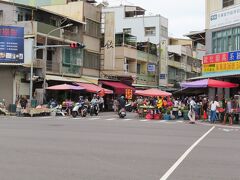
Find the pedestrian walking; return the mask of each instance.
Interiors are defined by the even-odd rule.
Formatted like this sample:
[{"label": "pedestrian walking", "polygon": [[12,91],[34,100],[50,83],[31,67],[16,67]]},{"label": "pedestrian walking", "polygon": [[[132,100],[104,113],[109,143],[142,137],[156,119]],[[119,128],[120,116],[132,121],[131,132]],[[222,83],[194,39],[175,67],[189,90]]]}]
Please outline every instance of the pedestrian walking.
[{"label": "pedestrian walking", "polygon": [[227,117],[229,121],[229,125],[232,125],[233,123],[233,119],[232,108],[232,104],[231,99],[228,99],[226,103],[225,114],[224,115],[224,119],[222,124],[225,125],[226,123]]},{"label": "pedestrian walking", "polygon": [[217,121],[217,116],[216,111],[219,106],[220,108],[220,106],[216,98],[214,100],[210,102],[210,121],[211,123],[215,123],[216,119]]},{"label": "pedestrian walking", "polygon": [[188,118],[189,116],[190,123],[194,124],[195,122],[195,115],[196,117],[195,110],[196,103],[194,99],[195,98],[192,98],[190,97],[189,107]]}]

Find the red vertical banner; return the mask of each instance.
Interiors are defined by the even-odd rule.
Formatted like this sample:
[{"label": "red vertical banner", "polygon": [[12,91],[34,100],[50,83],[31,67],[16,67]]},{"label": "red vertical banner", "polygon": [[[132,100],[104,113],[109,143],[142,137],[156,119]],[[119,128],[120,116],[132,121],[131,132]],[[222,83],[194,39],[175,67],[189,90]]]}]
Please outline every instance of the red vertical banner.
[{"label": "red vertical banner", "polygon": [[102,97],[106,94],[105,93],[104,89],[101,89],[98,93],[99,96]]},{"label": "red vertical banner", "polygon": [[125,98],[128,99],[132,99],[133,93],[132,89],[125,89]]}]

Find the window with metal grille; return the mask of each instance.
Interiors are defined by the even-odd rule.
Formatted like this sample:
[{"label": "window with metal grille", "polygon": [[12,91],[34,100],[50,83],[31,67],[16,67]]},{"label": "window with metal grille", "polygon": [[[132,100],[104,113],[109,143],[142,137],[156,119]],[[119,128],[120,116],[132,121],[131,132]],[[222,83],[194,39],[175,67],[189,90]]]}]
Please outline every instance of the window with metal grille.
[{"label": "window with metal grille", "polygon": [[96,53],[93,53],[88,51],[84,51],[84,59],[83,66],[86,68],[95,69],[99,69],[100,67],[100,55]]},{"label": "window with metal grille", "polygon": [[87,35],[99,38],[101,37],[101,27],[100,23],[93,21],[89,19],[86,19],[86,33]]},{"label": "window with metal grille", "polygon": [[127,34],[131,34],[131,28],[123,28],[123,33]]},{"label": "window with metal grille", "polygon": [[227,52],[231,51],[235,51],[240,49],[240,27],[234,27],[236,28],[232,28],[221,31],[213,32],[212,35],[212,52],[215,53]]},{"label": "window with metal grille", "polygon": [[233,5],[234,5],[234,0],[223,0],[223,8]]},{"label": "window with metal grille", "polygon": [[156,27],[145,27],[145,36],[155,36],[156,34]]},{"label": "window with metal grille", "polygon": [[164,26],[161,26],[161,35],[165,37],[168,37],[168,28]]}]

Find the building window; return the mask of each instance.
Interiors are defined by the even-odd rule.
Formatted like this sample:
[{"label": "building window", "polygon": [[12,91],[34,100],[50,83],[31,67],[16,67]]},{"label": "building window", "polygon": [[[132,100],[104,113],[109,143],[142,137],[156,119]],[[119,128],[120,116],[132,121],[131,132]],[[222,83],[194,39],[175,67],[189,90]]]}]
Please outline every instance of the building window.
[{"label": "building window", "polygon": [[124,28],[123,31],[124,34],[131,34],[131,28]]},{"label": "building window", "polygon": [[168,28],[163,26],[161,26],[161,35],[164,37],[168,37]]},{"label": "building window", "polygon": [[24,14],[23,13],[19,13],[18,16],[18,21],[24,21]]},{"label": "building window", "polygon": [[0,10],[0,25],[4,24],[3,23],[3,10]]},{"label": "building window", "polygon": [[156,34],[156,27],[145,27],[145,36],[155,36]]},{"label": "building window", "polygon": [[215,53],[227,52],[231,51],[235,51],[240,49],[240,27],[235,27],[237,28],[233,28],[221,31],[213,32],[212,37],[212,52]]},{"label": "building window", "polygon": [[233,5],[234,5],[234,0],[223,0],[223,8]]},{"label": "building window", "polygon": [[100,69],[100,55],[98,54],[87,51],[85,51],[84,54],[84,60],[83,65],[85,68],[96,69]]},{"label": "building window", "polygon": [[93,21],[89,19],[86,19],[86,34],[90,36],[97,37],[95,38],[100,38],[101,36],[101,24],[97,22]]},{"label": "building window", "polygon": [[141,74],[141,64],[137,64],[137,74]]},{"label": "building window", "polygon": [[25,21],[29,21],[33,20],[32,17],[32,15],[31,14],[27,14],[26,12],[25,17]]}]

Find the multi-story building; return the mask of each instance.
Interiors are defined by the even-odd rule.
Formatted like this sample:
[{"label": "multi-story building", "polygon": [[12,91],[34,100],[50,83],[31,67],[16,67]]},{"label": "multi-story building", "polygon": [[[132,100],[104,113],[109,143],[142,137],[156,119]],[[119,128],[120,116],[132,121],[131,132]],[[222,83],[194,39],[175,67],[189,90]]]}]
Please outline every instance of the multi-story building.
[{"label": "multi-story building", "polygon": [[170,38],[169,37],[168,54],[168,58],[169,56],[168,63],[168,83],[176,86],[180,82],[185,81],[190,78],[196,77],[201,75],[201,68],[202,58],[196,57],[197,53],[193,50],[193,45],[192,40],[188,39]]},{"label": "multi-story building", "polygon": [[[240,0],[218,0],[210,1],[206,0],[206,50],[207,56],[204,57],[203,62],[203,77],[212,77],[239,83],[240,71]],[[218,94],[224,95],[229,95],[229,90],[225,88],[225,94],[222,89],[218,89]],[[211,94],[214,95],[215,90],[213,89]]]},{"label": "multi-story building", "polygon": [[95,1],[91,0],[68,0],[67,2],[60,4],[60,2],[56,5],[53,4],[48,6],[43,6],[42,8],[62,15],[76,20],[84,23],[82,34],[82,42],[85,46],[84,51],[84,58],[83,65],[81,71],[81,76],[92,82],[97,83],[97,79],[99,78],[100,74],[100,49],[101,29],[100,31],[101,23],[101,8],[94,5]]},{"label": "multi-story building", "polygon": [[[10,63],[5,63],[6,58],[1,60],[0,67],[0,73],[3,78],[0,83],[5,85],[0,87],[0,98],[5,98],[8,104],[15,103],[16,98],[22,95],[31,96],[35,90],[36,97],[40,103],[42,102],[44,82],[45,81],[50,84],[59,81],[79,81],[82,74],[83,58],[83,49],[72,49],[68,47],[70,43],[77,42],[83,42],[83,33],[85,30],[85,22],[41,8],[9,2],[0,1],[0,23],[3,28],[7,26],[13,27],[20,27],[24,28],[24,62],[20,64]],[[33,90],[31,90],[30,82],[31,78],[30,74],[31,64],[33,64]],[[42,48],[47,46],[50,48]],[[41,47],[39,49],[35,47]]]},{"label": "multi-story building", "polygon": [[137,84],[157,86],[156,87],[167,84],[167,52],[168,24],[168,20],[160,15],[152,16],[145,16],[145,10],[140,7],[124,5],[125,6],[109,7],[102,6],[102,30],[103,34],[102,53],[102,67],[101,72],[103,76],[128,76],[133,78],[133,82],[137,87]]}]

